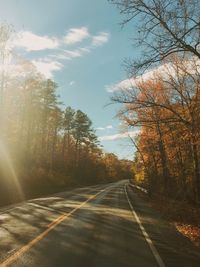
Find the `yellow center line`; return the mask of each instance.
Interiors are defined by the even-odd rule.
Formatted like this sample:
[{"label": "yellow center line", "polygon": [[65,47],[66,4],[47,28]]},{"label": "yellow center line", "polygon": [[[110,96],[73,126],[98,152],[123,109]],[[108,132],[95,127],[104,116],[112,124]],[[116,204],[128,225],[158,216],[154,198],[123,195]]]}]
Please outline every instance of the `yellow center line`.
[{"label": "yellow center line", "polygon": [[102,190],[96,194],[90,197],[85,201],[75,208],[70,212],[69,213],[65,213],[60,216],[48,225],[48,227],[45,231],[40,234],[35,238],[12,255],[2,263],[1,262],[0,267],[5,267],[9,266],[21,256],[29,250],[37,243],[49,234],[50,230],[51,231],[58,225],[63,221],[68,218],[75,212],[85,205],[88,202],[94,198],[98,195],[106,190],[105,188],[104,190]]}]

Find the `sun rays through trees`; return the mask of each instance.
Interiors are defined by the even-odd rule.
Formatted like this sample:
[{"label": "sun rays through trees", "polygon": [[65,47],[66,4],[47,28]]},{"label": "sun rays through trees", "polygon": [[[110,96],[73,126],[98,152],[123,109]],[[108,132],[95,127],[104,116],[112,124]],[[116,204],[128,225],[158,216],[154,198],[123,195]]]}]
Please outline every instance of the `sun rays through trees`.
[{"label": "sun rays through trees", "polygon": [[54,192],[72,186],[76,186],[99,183],[109,181],[130,177],[131,173],[130,164],[128,161],[121,161],[113,155],[104,153],[100,145],[91,121],[87,115],[80,110],[75,110],[71,107],[64,107],[56,92],[59,85],[50,79],[47,79],[38,72],[31,62],[15,54],[12,49],[10,27],[3,24],[0,28],[0,57],[1,63],[0,70],[1,74],[0,95],[0,126],[1,130],[0,135],[0,203],[3,204],[16,201],[46,193]]}]

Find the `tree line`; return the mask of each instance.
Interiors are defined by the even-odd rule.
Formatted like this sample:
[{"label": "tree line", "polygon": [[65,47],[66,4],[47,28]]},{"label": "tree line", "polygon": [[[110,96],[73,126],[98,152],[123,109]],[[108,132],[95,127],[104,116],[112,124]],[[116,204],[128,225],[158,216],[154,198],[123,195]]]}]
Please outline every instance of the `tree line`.
[{"label": "tree line", "polygon": [[179,0],[149,0],[110,0],[118,7],[125,18],[122,23],[124,25],[133,21],[136,26],[136,31],[134,45],[139,45],[144,51],[139,59],[128,59],[126,62],[131,79],[129,88],[122,88],[114,93],[111,101],[123,104],[118,114],[128,127],[136,127],[141,130],[137,138],[131,140],[136,149],[135,162],[136,181],[145,184],[151,194],[162,194],[168,197],[175,197],[192,201],[200,201],[200,53],[200,27],[199,14],[200,6],[199,1]]},{"label": "tree line", "polygon": [[68,187],[107,182],[131,177],[131,162],[124,160],[119,160],[113,153],[105,153],[100,145],[91,121],[87,114],[80,110],[74,110],[71,106],[65,107],[57,94],[58,85],[53,80],[44,78],[34,67],[30,62],[18,56],[16,60],[18,69],[14,68],[11,72],[6,69],[6,57],[11,51],[6,50],[6,45],[9,38],[9,27],[4,25],[0,28],[1,58],[1,107],[0,126],[1,130],[0,135],[0,204],[16,201],[20,199],[57,191]]}]

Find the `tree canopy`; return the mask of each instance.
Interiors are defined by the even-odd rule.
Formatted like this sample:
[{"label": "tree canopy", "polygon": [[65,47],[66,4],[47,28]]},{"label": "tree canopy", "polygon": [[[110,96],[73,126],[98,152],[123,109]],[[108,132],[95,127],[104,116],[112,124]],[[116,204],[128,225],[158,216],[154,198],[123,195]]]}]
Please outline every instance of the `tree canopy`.
[{"label": "tree canopy", "polygon": [[199,1],[181,0],[111,0],[119,9],[123,17],[123,25],[133,22],[138,32],[134,42],[135,46],[139,45],[144,49],[139,60],[135,59],[127,62],[132,82],[129,88],[121,88],[115,91],[111,98],[113,102],[122,103],[122,108],[117,115],[130,127],[138,127],[140,131],[136,140],[131,140],[136,149],[135,164],[136,180],[145,184],[151,193],[160,193],[169,196],[182,198],[199,202],[200,196],[200,116],[200,83],[200,25],[199,14],[200,8]]}]

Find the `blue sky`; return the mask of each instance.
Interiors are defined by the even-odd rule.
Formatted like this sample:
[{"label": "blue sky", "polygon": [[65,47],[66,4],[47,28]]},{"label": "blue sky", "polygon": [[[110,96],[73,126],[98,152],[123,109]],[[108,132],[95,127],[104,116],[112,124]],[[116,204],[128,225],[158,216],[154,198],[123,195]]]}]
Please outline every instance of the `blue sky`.
[{"label": "blue sky", "polygon": [[117,9],[105,0],[36,0],[32,1],[22,0],[0,0],[0,14],[1,22],[5,21],[13,25],[18,37],[15,41],[16,49],[22,56],[32,61],[35,65],[46,77],[54,79],[58,83],[59,87],[58,92],[65,105],[69,105],[76,109],[80,109],[88,114],[92,121],[97,134],[100,138],[102,144],[106,152],[114,152],[121,158],[131,158],[133,155],[133,150],[127,142],[126,134],[121,134],[119,122],[115,117],[117,111],[120,107],[116,105],[105,106],[110,100],[112,86],[126,79],[126,74],[122,66],[123,59],[127,57],[137,57],[139,52],[136,48],[132,46],[131,39],[135,33],[135,29],[130,25],[122,29],[120,25],[121,18]]}]

